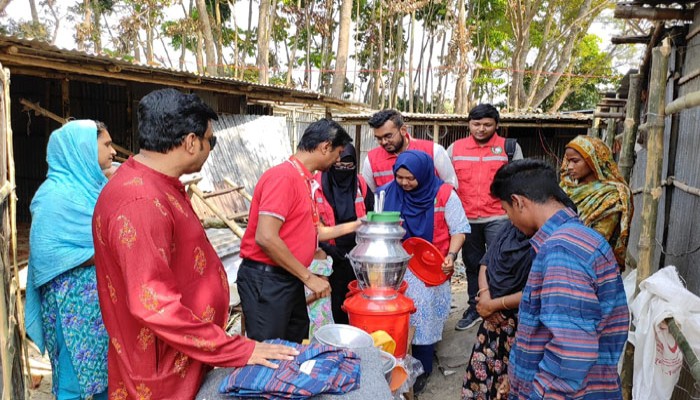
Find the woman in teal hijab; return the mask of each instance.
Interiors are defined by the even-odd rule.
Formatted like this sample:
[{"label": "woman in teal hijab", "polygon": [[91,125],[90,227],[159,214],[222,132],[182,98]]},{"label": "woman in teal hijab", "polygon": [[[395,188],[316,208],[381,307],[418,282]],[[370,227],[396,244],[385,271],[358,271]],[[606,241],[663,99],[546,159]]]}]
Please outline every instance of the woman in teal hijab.
[{"label": "woman in teal hijab", "polygon": [[111,145],[111,138],[104,124],[89,120],[70,121],[50,135],[47,149],[48,177],[37,191],[31,203],[32,223],[30,233],[30,251],[26,301],[26,325],[28,334],[42,352],[47,349],[52,365],[53,393],[59,400],[88,398],[107,399],[107,362],[108,336],[102,321],[97,292],[92,234],[92,214],[98,197],[107,180],[103,170],[110,167],[115,152]]}]

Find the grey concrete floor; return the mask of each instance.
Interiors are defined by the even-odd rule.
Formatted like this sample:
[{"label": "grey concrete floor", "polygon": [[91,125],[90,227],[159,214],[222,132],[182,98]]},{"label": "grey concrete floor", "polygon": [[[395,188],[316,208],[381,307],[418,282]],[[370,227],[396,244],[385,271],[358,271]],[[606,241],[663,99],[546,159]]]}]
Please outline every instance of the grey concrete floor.
[{"label": "grey concrete floor", "polygon": [[[423,393],[415,396],[416,399],[427,400],[447,400],[460,398],[461,387],[467,361],[476,338],[477,326],[464,331],[458,331],[454,329],[456,322],[460,319],[467,304],[466,282],[458,267],[456,274],[452,279],[452,309],[448,320],[445,325],[443,333],[443,339],[437,346],[437,360],[432,374]],[[51,392],[51,379],[50,366],[47,358],[42,358],[35,352],[29,357],[34,359],[33,364],[33,373],[38,373],[44,375],[40,386],[36,389],[30,391],[30,400],[50,400],[54,398]],[[438,367],[438,362],[442,369]]]}]

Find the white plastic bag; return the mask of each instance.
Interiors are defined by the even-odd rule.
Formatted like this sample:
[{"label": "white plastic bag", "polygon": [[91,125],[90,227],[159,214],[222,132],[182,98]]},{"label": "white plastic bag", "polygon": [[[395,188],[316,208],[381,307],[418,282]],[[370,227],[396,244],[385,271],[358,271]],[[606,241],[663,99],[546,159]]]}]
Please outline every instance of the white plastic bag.
[{"label": "white plastic bag", "polygon": [[673,317],[690,343],[700,344],[700,299],[685,288],[675,266],[667,266],[642,282],[639,294],[630,305],[636,330],[628,340],[635,345],[633,388],[633,400],[654,399],[669,399],[678,380],[683,361],[683,355],[675,340],[671,335],[664,320],[669,317]]}]

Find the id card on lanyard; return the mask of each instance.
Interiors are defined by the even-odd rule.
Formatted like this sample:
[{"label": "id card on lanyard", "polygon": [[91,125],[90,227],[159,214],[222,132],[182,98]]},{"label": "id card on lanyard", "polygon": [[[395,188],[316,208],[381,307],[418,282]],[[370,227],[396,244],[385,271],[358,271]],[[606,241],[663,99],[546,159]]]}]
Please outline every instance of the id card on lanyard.
[{"label": "id card on lanyard", "polygon": [[301,177],[304,181],[307,187],[309,193],[309,197],[311,205],[312,213],[312,219],[313,223],[316,228],[316,247],[318,248],[319,243],[318,240],[318,226],[320,221],[320,217],[317,206],[314,196],[316,190],[319,186],[316,181],[305,174],[305,169],[303,165],[295,156],[291,156],[288,160],[295,168],[299,173]]}]

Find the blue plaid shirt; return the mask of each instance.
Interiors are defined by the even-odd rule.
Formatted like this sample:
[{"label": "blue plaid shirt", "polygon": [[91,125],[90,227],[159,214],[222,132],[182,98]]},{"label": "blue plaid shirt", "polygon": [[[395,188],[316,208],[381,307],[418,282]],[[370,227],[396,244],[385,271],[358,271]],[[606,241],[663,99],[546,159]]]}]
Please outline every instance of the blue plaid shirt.
[{"label": "blue plaid shirt", "polygon": [[622,282],[612,249],[604,238],[592,229],[584,226],[571,209],[564,209],[552,216],[530,240],[536,253],[519,308],[519,322],[515,344],[510,354],[509,377],[511,388],[509,399],[562,399],[603,400],[622,399],[617,366],[628,333],[629,315]]},{"label": "blue plaid shirt", "polygon": [[315,344],[305,345],[289,342],[279,339],[265,341],[266,343],[281,344],[296,348],[300,353],[294,360],[288,361],[271,360],[274,363],[279,364],[279,368],[275,369],[257,365],[251,365],[236,369],[232,372],[222,381],[219,392],[233,396],[252,398],[281,399],[301,399],[323,393],[332,394],[343,394],[359,388],[360,382],[360,358],[352,351],[335,347]]}]

